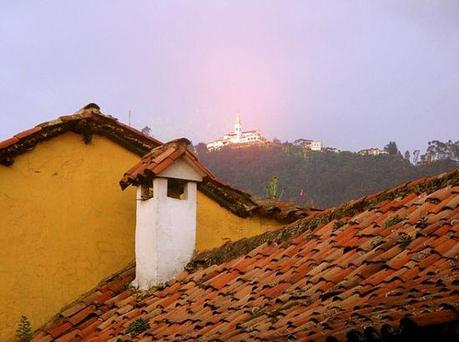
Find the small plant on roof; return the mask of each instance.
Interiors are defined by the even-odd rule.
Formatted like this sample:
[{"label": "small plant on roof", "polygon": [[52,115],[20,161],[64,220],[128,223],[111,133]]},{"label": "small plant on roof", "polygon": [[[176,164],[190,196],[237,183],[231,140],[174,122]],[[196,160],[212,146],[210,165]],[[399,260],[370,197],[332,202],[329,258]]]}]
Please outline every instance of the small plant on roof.
[{"label": "small plant on roof", "polygon": [[345,223],[341,221],[338,220],[334,222],[334,230],[336,230],[340,228],[345,225]]},{"label": "small plant on roof", "polygon": [[372,248],[376,248],[378,246],[384,243],[384,239],[380,236],[377,236],[372,240],[371,245]]},{"label": "small plant on roof", "polygon": [[410,244],[412,239],[411,238],[408,234],[405,233],[401,233],[399,238],[398,243],[401,247],[401,248],[405,248]]},{"label": "small plant on roof", "polygon": [[385,221],[384,224],[385,228],[391,227],[392,226],[402,221],[403,221],[403,219],[397,215]]},{"label": "small plant on roof", "polygon": [[16,329],[16,334],[18,341],[23,342],[28,342],[32,340],[33,335],[32,326],[30,322],[26,316],[22,315]]},{"label": "small plant on roof", "polygon": [[131,323],[127,329],[125,331],[126,334],[130,334],[131,338],[136,336],[142,332],[150,328],[150,325],[148,321],[143,318],[139,318]]},{"label": "small plant on roof", "polygon": [[261,309],[258,307],[256,306],[252,308],[251,311],[252,315],[257,315],[260,311]]},{"label": "small plant on roof", "polygon": [[426,228],[428,226],[427,217],[426,219],[425,217],[417,221],[416,226],[418,228]]}]

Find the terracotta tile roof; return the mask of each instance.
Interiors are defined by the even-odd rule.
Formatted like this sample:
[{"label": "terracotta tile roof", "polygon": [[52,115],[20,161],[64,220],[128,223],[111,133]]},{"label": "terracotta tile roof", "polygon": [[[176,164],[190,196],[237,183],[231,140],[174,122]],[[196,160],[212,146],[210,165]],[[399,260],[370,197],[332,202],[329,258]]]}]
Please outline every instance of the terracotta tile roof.
[{"label": "terracotta tile roof", "polygon": [[307,208],[299,206],[293,201],[282,201],[274,200],[263,198],[255,198],[254,200],[260,207],[260,212],[268,216],[274,217],[279,220],[283,220],[287,222],[293,222],[299,219],[304,218],[318,212],[322,211],[321,209],[313,208]]},{"label": "terracotta tile roof", "polygon": [[7,166],[13,163],[15,157],[34,148],[39,142],[50,139],[66,132],[71,131],[82,135],[86,143],[90,142],[92,134],[97,134],[105,136],[136,154],[143,155],[148,151],[161,144],[161,142],[131,127],[120,122],[115,118],[111,116],[102,114],[98,105],[92,103],[87,105],[73,115],[62,116],[54,120],[42,123],[32,128],[17,134],[11,138],[4,141],[0,142],[0,163]]},{"label": "terracotta tile roof", "polygon": [[374,341],[396,335],[402,340],[410,340],[415,337],[433,338],[452,337],[457,333],[459,318],[459,206],[459,169],[450,173],[405,184],[393,189],[357,200],[298,221],[280,230],[230,244],[195,258],[183,272],[163,286],[141,294],[126,287],[135,276],[133,266],[101,284],[91,293],[69,307],[36,333],[35,341],[83,339],[89,341],[126,341],[132,338],[144,341],[209,340],[224,341],[257,340]]},{"label": "terracotta tile roof", "polygon": [[192,142],[185,138],[179,138],[171,141],[153,149],[152,151],[143,156],[142,160],[125,173],[123,177],[120,181],[120,185],[123,190],[130,185],[138,185],[149,180],[154,176],[159,174],[164,171],[169,167],[177,160],[183,157],[184,158],[204,175],[211,178],[215,178],[207,168],[199,162],[196,156],[188,148]]},{"label": "terracotta tile roof", "polygon": [[247,217],[255,215],[272,218],[284,224],[293,222],[301,218],[309,217],[323,210],[314,208],[304,208],[296,205],[292,202],[271,201],[254,197],[247,193],[232,187],[214,176],[204,178],[203,182],[199,183],[198,189],[224,207],[241,217]]},{"label": "terracotta tile roof", "polygon": [[198,189],[212,199],[235,214],[243,218],[258,214],[265,216],[271,216],[267,213],[259,211],[260,207],[251,195],[247,193],[232,187],[224,182],[214,177],[205,177],[202,182],[198,184]]}]

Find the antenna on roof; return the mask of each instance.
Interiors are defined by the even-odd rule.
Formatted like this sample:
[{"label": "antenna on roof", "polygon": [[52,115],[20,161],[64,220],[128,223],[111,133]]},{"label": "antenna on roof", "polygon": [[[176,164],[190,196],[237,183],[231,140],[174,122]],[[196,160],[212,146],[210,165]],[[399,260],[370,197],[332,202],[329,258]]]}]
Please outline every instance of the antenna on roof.
[{"label": "antenna on roof", "polygon": [[131,110],[129,110],[128,115],[128,124],[131,128]]}]

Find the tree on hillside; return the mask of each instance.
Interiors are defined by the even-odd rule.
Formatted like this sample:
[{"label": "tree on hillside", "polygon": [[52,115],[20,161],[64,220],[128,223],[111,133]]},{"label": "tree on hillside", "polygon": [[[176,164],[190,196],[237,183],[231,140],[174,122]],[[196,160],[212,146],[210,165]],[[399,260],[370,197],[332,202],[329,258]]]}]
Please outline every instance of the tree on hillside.
[{"label": "tree on hillside", "polygon": [[443,159],[459,160],[459,141],[455,142],[450,140],[445,143],[437,140],[428,142],[427,154],[430,155],[432,160],[445,160]]},{"label": "tree on hillside", "polygon": [[198,156],[202,155],[203,154],[208,152],[207,145],[205,143],[201,142],[195,146],[195,150]]},{"label": "tree on hillside", "polygon": [[279,178],[276,176],[272,176],[268,182],[266,186],[266,193],[268,198],[274,200],[278,200],[282,197],[283,189],[281,192],[279,189]]},{"label": "tree on hillside", "polygon": [[400,154],[399,150],[395,141],[390,141],[383,149],[391,155],[398,155]]},{"label": "tree on hillside", "polygon": [[406,152],[405,150],[404,158],[408,161],[410,161],[411,158],[410,153],[408,150]]}]

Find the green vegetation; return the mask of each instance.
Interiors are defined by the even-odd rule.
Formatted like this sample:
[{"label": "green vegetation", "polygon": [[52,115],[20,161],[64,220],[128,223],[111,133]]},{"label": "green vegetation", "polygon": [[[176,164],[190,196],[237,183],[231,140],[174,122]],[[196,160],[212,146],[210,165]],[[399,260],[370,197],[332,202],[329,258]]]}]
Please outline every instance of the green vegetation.
[{"label": "green vegetation", "polygon": [[[238,149],[225,148],[219,151],[207,152],[204,147],[197,149],[201,161],[217,176],[238,188],[263,197],[266,196],[266,186],[275,174],[278,178],[276,185],[278,189],[282,189],[282,200],[293,200],[307,206],[323,208],[337,205],[343,202],[392,187],[407,181],[426,176],[438,174],[455,168],[459,164],[451,160],[443,160],[420,166],[414,166],[398,154],[394,155],[363,156],[350,152],[343,152],[339,153],[306,151],[302,148],[291,144],[286,143],[276,145],[254,146]],[[390,149],[394,150],[395,146],[391,145]],[[300,196],[303,189],[304,195]]]},{"label": "green vegetation", "polygon": [[448,158],[454,160],[459,160],[459,141],[454,142],[450,140],[446,142],[442,142],[437,140],[428,142],[427,154],[425,154],[433,159],[443,159]]},{"label": "green vegetation", "polygon": [[150,328],[150,325],[148,321],[143,318],[139,318],[131,323],[127,329],[125,331],[126,334],[130,334],[131,338],[136,336],[142,332]]},{"label": "green vegetation", "polygon": [[399,238],[398,243],[399,244],[401,248],[405,248],[410,244],[412,240],[410,236],[409,235],[405,233],[401,233]]},{"label": "green vegetation", "polygon": [[404,220],[397,215],[385,221],[384,224],[385,228],[391,227],[392,226]]},{"label": "green vegetation", "polygon": [[422,229],[427,227],[428,226],[428,222],[426,218],[423,218],[417,221],[419,222],[416,223],[416,227]]},{"label": "green vegetation", "polygon": [[33,337],[33,333],[31,324],[27,317],[23,315],[22,317],[21,315],[20,321],[17,326],[16,332],[17,340],[21,342],[27,342],[31,341]]},{"label": "green vegetation", "polygon": [[336,230],[340,228],[345,225],[345,223],[341,221],[338,220],[334,222],[334,230]]},{"label": "green vegetation", "polygon": [[392,141],[390,141],[383,149],[391,155],[395,156],[400,154],[400,152],[397,146],[396,142]]},{"label": "green vegetation", "polygon": [[279,192],[279,187],[278,183],[279,181],[278,177],[274,176],[268,181],[268,182],[266,186],[266,197],[273,200],[280,200],[282,196],[283,191]]}]

